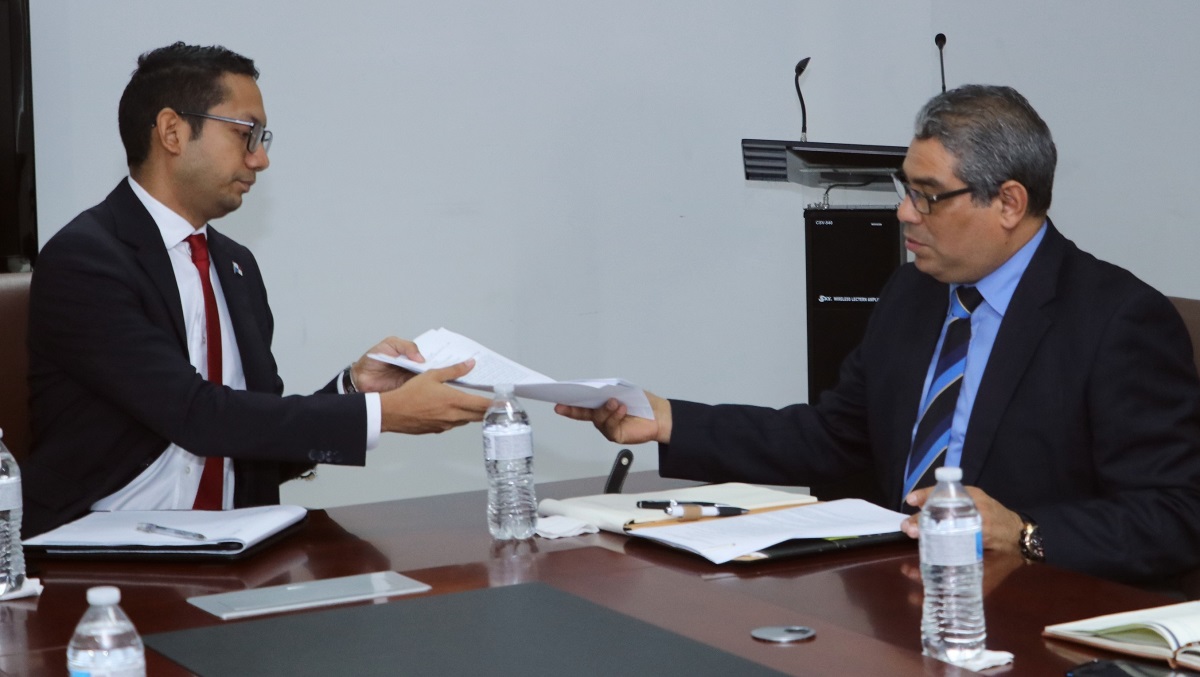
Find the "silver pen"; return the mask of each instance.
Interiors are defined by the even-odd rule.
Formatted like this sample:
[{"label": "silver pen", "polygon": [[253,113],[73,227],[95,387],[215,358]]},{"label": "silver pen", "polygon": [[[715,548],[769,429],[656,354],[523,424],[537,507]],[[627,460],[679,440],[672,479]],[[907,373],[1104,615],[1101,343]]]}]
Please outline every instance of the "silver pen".
[{"label": "silver pen", "polygon": [[137,525],[137,530],[147,533],[166,535],[192,540],[201,541],[207,540],[206,536],[200,533],[177,529],[151,523],[142,522]]}]

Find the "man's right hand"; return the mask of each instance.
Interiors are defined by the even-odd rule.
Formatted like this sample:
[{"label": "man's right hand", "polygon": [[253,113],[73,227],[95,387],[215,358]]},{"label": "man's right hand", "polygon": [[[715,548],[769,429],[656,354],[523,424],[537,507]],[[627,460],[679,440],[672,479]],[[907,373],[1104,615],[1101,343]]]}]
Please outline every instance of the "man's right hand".
[{"label": "man's right hand", "polygon": [[577,420],[590,421],[608,440],[620,444],[636,444],[654,441],[668,445],[671,436],[672,422],[670,402],[647,391],[646,395],[656,418],[652,420],[628,415],[627,406],[615,399],[609,399],[601,408],[593,409],[556,404],[555,411],[560,415]]},{"label": "man's right hand", "polygon": [[445,368],[431,369],[406,381],[401,387],[381,393],[382,431],[415,434],[439,433],[472,422],[481,421],[491,401],[487,398],[468,394],[446,385],[446,381],[457,379],[467,374],[474,366],[474,359]]}]

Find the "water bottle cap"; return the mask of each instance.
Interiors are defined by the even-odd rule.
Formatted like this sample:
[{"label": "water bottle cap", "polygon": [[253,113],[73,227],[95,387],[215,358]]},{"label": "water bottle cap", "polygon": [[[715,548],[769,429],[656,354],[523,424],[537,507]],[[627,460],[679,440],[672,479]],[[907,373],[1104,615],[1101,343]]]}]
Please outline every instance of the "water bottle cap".
[{"label": "water bottle cap", "polygon": [[496,395],[512,396],[514,390],[514,384],[498,384],[494,386],[494,391]]},{"label": "water bottle cap", "polygon": [[87,589],[87,600],[89,605],[98,606],[111,606],[119,603],[121,596],[119,588],[112,586],[98,586]]},{"label": "water bottle cap", "polygon": [[941,466],[935,470],[935,479],[939,482],[959,482],[962,478],[962,469],[958,467]]}]

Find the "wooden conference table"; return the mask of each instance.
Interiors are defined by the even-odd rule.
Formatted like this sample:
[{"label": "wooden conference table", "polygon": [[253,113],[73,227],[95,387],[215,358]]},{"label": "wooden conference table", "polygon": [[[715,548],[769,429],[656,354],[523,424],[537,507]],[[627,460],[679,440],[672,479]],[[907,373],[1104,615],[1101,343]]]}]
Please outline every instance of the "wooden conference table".
[{"label": "wooden conference table", "polygon": [[[486,529],[484,491],[311,511],[305,528],[245,561],[225,563],[33,560],[31,565],[46,587],[39,599],[0,603],[0,675],[64,675],[65,647],[84,608],[87,587],[117,584],[122,589],[122,605],[142,635],[223,623],[185,601],[191,596],[393,569],[432,586],[431,595],[537,581],[785,673],[797,675],[964,675],[973,673],[921,656],[919,642],[921,592],[916,547],[909,542],[789,560],[718,566],[693,555],[607,533],[570,538],[493,545]],[[1014,664],[986,672],[991,675],[1060,676],[1071,666],[1107,653],[1040,637],[1046,624],[1173,602],[1170,598],[1067,571],[988,556],[985,562],[988,647],[1014,652]],[[793,645],[770,645],[751,638],[750,631],[760,626],[804,624],[817,630],[815,640]],[[600,492],[603,478],[539,484],[539,497],[566,497]],[[684,484],[644,472],[631,474],[624,491],[634,493]],[[152,650],[146,650],[149,676],[191,674]]]}]

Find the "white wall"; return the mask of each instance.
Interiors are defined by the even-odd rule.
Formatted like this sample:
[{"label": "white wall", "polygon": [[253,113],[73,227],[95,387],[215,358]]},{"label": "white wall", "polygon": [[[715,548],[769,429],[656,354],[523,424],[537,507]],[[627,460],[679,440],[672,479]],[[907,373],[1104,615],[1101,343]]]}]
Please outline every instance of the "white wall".
[{"label": "white wall", "polygon": [[951,86],[969,81],[1011,84],[1027,97],[1051,127],[1060,155],[1051,215],[1058,227],[1087,251],[1127,268],[1167,294],[1200,298],[1200,278],[1195,261],[1200,248],[1200,204],[1194,195],[1200,183],[1200,78],[1200,55],[1193,32],[1200,23],[1200,4],[1189,0],[1155,0],[1135,3],[1106,0],[1102,2],[1017,0],[1002,2],[933,1],[933,31],[947,33],[947,80]]},{"label": "white wall", "polygon": [[[811,141],[906,145],[916,109],[939,88],[934,32],[947,33],[948,82],[1009,82],[1026,93],[1057,134],[1061,168],[1052,216],[1068,236],[1173,294],[1200,296],[1188,254],[1200,240],[1186,187],[1197,184],[1191,157],[1197,85],[1186,78],[1200,58],[1188,41],[1198,10],[1189,2],[1083,3],[824,0],[566,2],[222,0],[184,6],[155,0],[40,0],[31,7],[40,230],[42,242],[76,213],[101,199],[125,173],[115,121],[117,100],[139,53],[175,40],[224,45],[256,59],[275,143],[271,164],[241,209],[216,225],[255,250],[267,277],[276,318],[275,350],[290,392],[311,391],[384,334],[412,335],[445,325],[558,379],[620,375],[670,397],[780,405],[806,398],[802,209],[820,195],[797,186],[745,182],[741,171],[740,138],[799,138],[799,111],[790,74],[799,57],[813,58],[804,80]],[[323,468],[318,481],[285,487],[285,500],[321,506],[480,488],[484,484],[477,425],[435,437],[387,437],[364,469]],[[586,426],[559,419],[542,403],[529,403],[537,431],[539,480],[605,474],[617,449]],[[635,470],[655,467],[654,448],[636,449]]]}]

